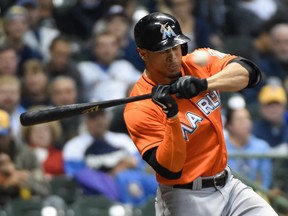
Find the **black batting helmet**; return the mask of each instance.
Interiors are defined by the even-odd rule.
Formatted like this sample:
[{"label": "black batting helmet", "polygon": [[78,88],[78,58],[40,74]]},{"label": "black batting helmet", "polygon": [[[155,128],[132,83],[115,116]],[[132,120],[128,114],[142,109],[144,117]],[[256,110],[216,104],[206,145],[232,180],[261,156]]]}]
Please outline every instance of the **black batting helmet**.
[{"label": "black batting helmet", "polygon": [[188,50],[187,43],[191,40],[183,34],[180,26],[176,18],[171,15],[165,13],[155,12],[147,15],[140,19],[136,24],[134,30],[134,35],[137,47],[146,49],[150,51],[162,51],[176,46],[181,44],[182,51],[182,55],[186,55]]}]

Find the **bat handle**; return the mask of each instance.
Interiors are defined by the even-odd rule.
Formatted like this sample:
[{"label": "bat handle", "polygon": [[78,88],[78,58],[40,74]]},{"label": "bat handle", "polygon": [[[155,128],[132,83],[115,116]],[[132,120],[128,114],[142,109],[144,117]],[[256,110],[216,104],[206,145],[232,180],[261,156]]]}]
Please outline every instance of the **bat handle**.
[{"label": "bat handle", "polygon": [[170,94],[176,94],[177,92],[176,83],[172,83],[170,86],[169,91]]}]

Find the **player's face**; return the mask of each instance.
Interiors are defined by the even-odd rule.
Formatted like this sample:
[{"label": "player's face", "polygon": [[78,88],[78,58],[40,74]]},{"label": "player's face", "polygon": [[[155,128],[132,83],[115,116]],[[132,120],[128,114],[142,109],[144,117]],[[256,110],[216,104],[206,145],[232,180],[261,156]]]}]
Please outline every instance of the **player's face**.
[{"label": "player's face", "polygon": [[180,76],[182,53],[181,46],[179,45],[172,48],[162,51],[158,52],[154,52],[146,50],[140,49],[138,50],[140,54],[140,55],[145,62],[147,76],[148,75],[155,83],[160,84],[169,84],[177,80]]}]

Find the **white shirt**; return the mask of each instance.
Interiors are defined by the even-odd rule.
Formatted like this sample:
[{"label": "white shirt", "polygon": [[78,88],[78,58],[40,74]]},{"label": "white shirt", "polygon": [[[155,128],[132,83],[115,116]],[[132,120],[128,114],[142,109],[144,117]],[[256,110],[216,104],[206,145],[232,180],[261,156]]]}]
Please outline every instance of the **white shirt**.
[{"label": "white shirt", "polygon": [[275,13],[277,9],[277,5],[275,1],[276,0],[252,0],[254,1],[249,1],[247,2],[241,1],[240,4],[243,8],[247,9],[253,12],[260,18],[263,20],[267,20],[272,17]]},{"label": "white shirt", "polygon": [[32,30],[27,31],[24,36],[24,41],[28,46],[42,54],[44,61],[48,61],[48,60],[50,57],[49,47],[53,39],[59,35],[59,31],[56,29],[50,28],[45,26],[41,26],[40,29],[39,33],[40,41],[38,40]]},{"label": "white shirt", "polygon": [[128,86],[136,82],[140,78],[141,74],[129,61],[125,60],[115,60],[106,71],[102,68],[96,63],[91,61],[85,61],[78,63],[78,68],[80,72],[84,85],[85,96],[86,95],[90,101],[95,99],[100,100],[107,100],[121,98],[126,96],[126,93]]},{"label": "white shirt", "polygon": [[[88,133],[84,133],[77,136],[68,141],[64,146],[63,152],[63,156],[64,160],[69,161],[80,161],[84,160],[85,152],[89,146],[93,143],[93,137]],[[134,144],[131,139],[127,134],[121,133],[117,133],[109,131],[108,130],[104,136],[105,140],[114,147],[119,148],[126,150],[129,154],[133,155],[137,153],[138,152]]]}]

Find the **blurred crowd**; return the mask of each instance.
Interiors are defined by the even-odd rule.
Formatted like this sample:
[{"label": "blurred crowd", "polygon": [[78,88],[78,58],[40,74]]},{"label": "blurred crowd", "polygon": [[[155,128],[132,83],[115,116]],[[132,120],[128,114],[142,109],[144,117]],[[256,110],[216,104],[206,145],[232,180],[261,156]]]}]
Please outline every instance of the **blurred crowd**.
[{"label": "blurred crowd", "polygon": [[[154,196],[157,186],[152,170],[143,162],[128,134],[122,114],[125,106],[119,106],[86,115],[82,115],[53,122],[26,127],[22,127],[19,120],[20,114],[26,111],[42,109],[52,106],[58,106],[86,102],[109,100],[128,96],[131,88],[144,69],[144,65],[137,52],[133,36],[133,27],[138,20],[149,12],[160,11],[173,14],[178,20],[185,35],[191,38],[188,48],[189,52],[201,47],[209,47],[222,52],[241,56],[253,60],[263,71],[263,81],[255,89],[246,89],[236,94],[222,94],[223,117],[228,153],[272,153],[282,156],[288,155],[288,113],[287,104],[288,82],[288,0],[115,0],[0,0],[0,194],[0,205],[4,206],[11,200],[17,198],[26,199],[33,196],[46,197],[52,194],[50,182],[58,176],[66,176],[75,180],[84,195],[100,194],[125,204],[141,205]],[[286,183],[288,167],[288,160],[280,160],[268,158],[230,158],[229,163],[233,170],[256,182],[271,193],[288,197],[288,187]]]}]

